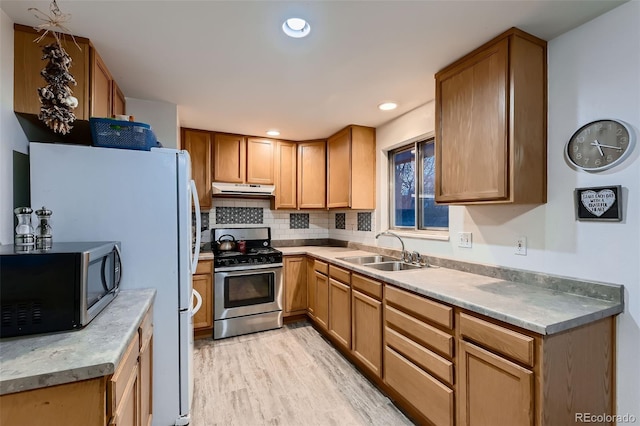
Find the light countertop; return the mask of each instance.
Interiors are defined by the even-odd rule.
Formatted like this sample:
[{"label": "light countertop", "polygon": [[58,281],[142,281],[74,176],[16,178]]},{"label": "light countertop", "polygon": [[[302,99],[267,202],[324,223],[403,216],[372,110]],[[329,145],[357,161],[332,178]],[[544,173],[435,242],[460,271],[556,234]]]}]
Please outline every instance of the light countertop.
[{"label": "light countertop", "polygon": [[[544,335],[554,334],[623,312],[623,286],[601,283],[585,282],[584,286],[590,289],[589,297],[579,294],[581,283],[573,284],[572,292],[542,287],[534,283],[510,281],[441,267],[432,267],[419,269],[396,271],[382,271],[340,260],[341,257],[371,255],[371,252],[342,247],[304,246],[300,247],[278,247],[286,255],[310,255],[317,258],[379,280],[458,307],[462,308]],[[614,295],[614,297],[593,297],[601,289],[603,294]]]},{"label": "light countertop", "polygon": [[143,289],[139,290],[122,290],[114,300],[83,329],[57,333],[0,339],[0,395],[94,378],[113,374],[122,357],[127,346],[136,333],[145,313],[152,305],[156,293],[156,289]]}]

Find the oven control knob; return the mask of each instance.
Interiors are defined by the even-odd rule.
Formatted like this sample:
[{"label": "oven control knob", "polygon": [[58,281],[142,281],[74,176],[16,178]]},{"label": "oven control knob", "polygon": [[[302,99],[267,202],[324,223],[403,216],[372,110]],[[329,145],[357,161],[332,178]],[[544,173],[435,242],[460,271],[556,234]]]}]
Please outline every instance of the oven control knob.
[{"label": "oven control knob", "polygon": [[271,263],[275,263],[275,261],[274,257],[270,256],[268,259],[268,262]]}]

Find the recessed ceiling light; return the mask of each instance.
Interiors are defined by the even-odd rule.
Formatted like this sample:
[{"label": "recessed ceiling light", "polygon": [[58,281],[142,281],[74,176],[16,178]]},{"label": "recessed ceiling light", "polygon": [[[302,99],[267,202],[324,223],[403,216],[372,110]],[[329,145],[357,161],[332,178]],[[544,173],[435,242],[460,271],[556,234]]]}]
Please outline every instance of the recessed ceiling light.
[{"label": "recessed ceiling light", "polygon": [[303,19],[299,18],[289,18],[283,23],[282,28],[286,35],[295,38],[300,38],[304,37],[308,35],[310,31],[310,26],[308,22]]},{"label": "recessed ceiling light", "polygon": [[394,102],[385,102],[378,105],[378,108],[383,111],[393,110],[393,109],[397,108],[397,104]]},{"label": "recessed ceiling light", "polygon": [[267,135],[272,136],[279,136],[280,134],[281,133],[277,130],[268,130],[266,133]]}]

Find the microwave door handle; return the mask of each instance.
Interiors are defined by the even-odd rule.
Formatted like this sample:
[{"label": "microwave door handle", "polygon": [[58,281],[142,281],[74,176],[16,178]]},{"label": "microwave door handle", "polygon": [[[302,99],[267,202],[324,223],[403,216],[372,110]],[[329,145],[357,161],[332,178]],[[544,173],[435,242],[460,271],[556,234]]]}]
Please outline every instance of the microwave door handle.
[{"label": "microwave door handle", "polygon": [[101,273],[101,283],[103,288],[106,293],[109,293],[110,291],[107,284],[105,271],[108,257],[106,256],[102,258]]},{"label": "microwave door handle", "polygon": [[195,274],[199,258],[200,253],[201,235],[201,214],[198,195],[196,185],[194,180],[191,180],[190,183],[191,190],[191,194],[193,199],[193,204],[195,208],[196,224],[196,236],[195,251],[192,255],[191,266],[191,271],[192,275]]},{"label": "microwave door handle", "polygon": [[[118,245],[114,243],[114,248],[116,253],[117,259],[117,263],[119,267],[119,270],[118,279],[113,290],[111,290],[117,292],[119,288],[121,282],[123,270],[122,272],[122,258],[121,251]],[[115,272],[115,264],[114,266],[114,274]]]},{"label": "microwave door handle", "polygon": [[196,299],[196,304],[193,308],[192,306],[192,311],[191,315],[194,316],[200,309],[202,305],[203,299],[202,301],[202,297],[200,294],[197,290],[193,289],[193,291],[192,289],[193,295]]}]

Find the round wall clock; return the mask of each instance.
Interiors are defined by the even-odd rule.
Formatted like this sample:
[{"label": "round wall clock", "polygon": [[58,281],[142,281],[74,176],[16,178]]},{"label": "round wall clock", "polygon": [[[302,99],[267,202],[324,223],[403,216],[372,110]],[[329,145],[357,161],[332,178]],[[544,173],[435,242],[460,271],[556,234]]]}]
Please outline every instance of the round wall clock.
[{"label": "round wall clock", "polygon": [[568,141],[565,148],[565,155],[570,164],[579,169],[591,172],[599,172],[615,166],[624,161],[631,153],[635,145],[635,136],[634,129],[628,124],[620,120],[608,119],[594,121],[586,124],[577,130]]}]

